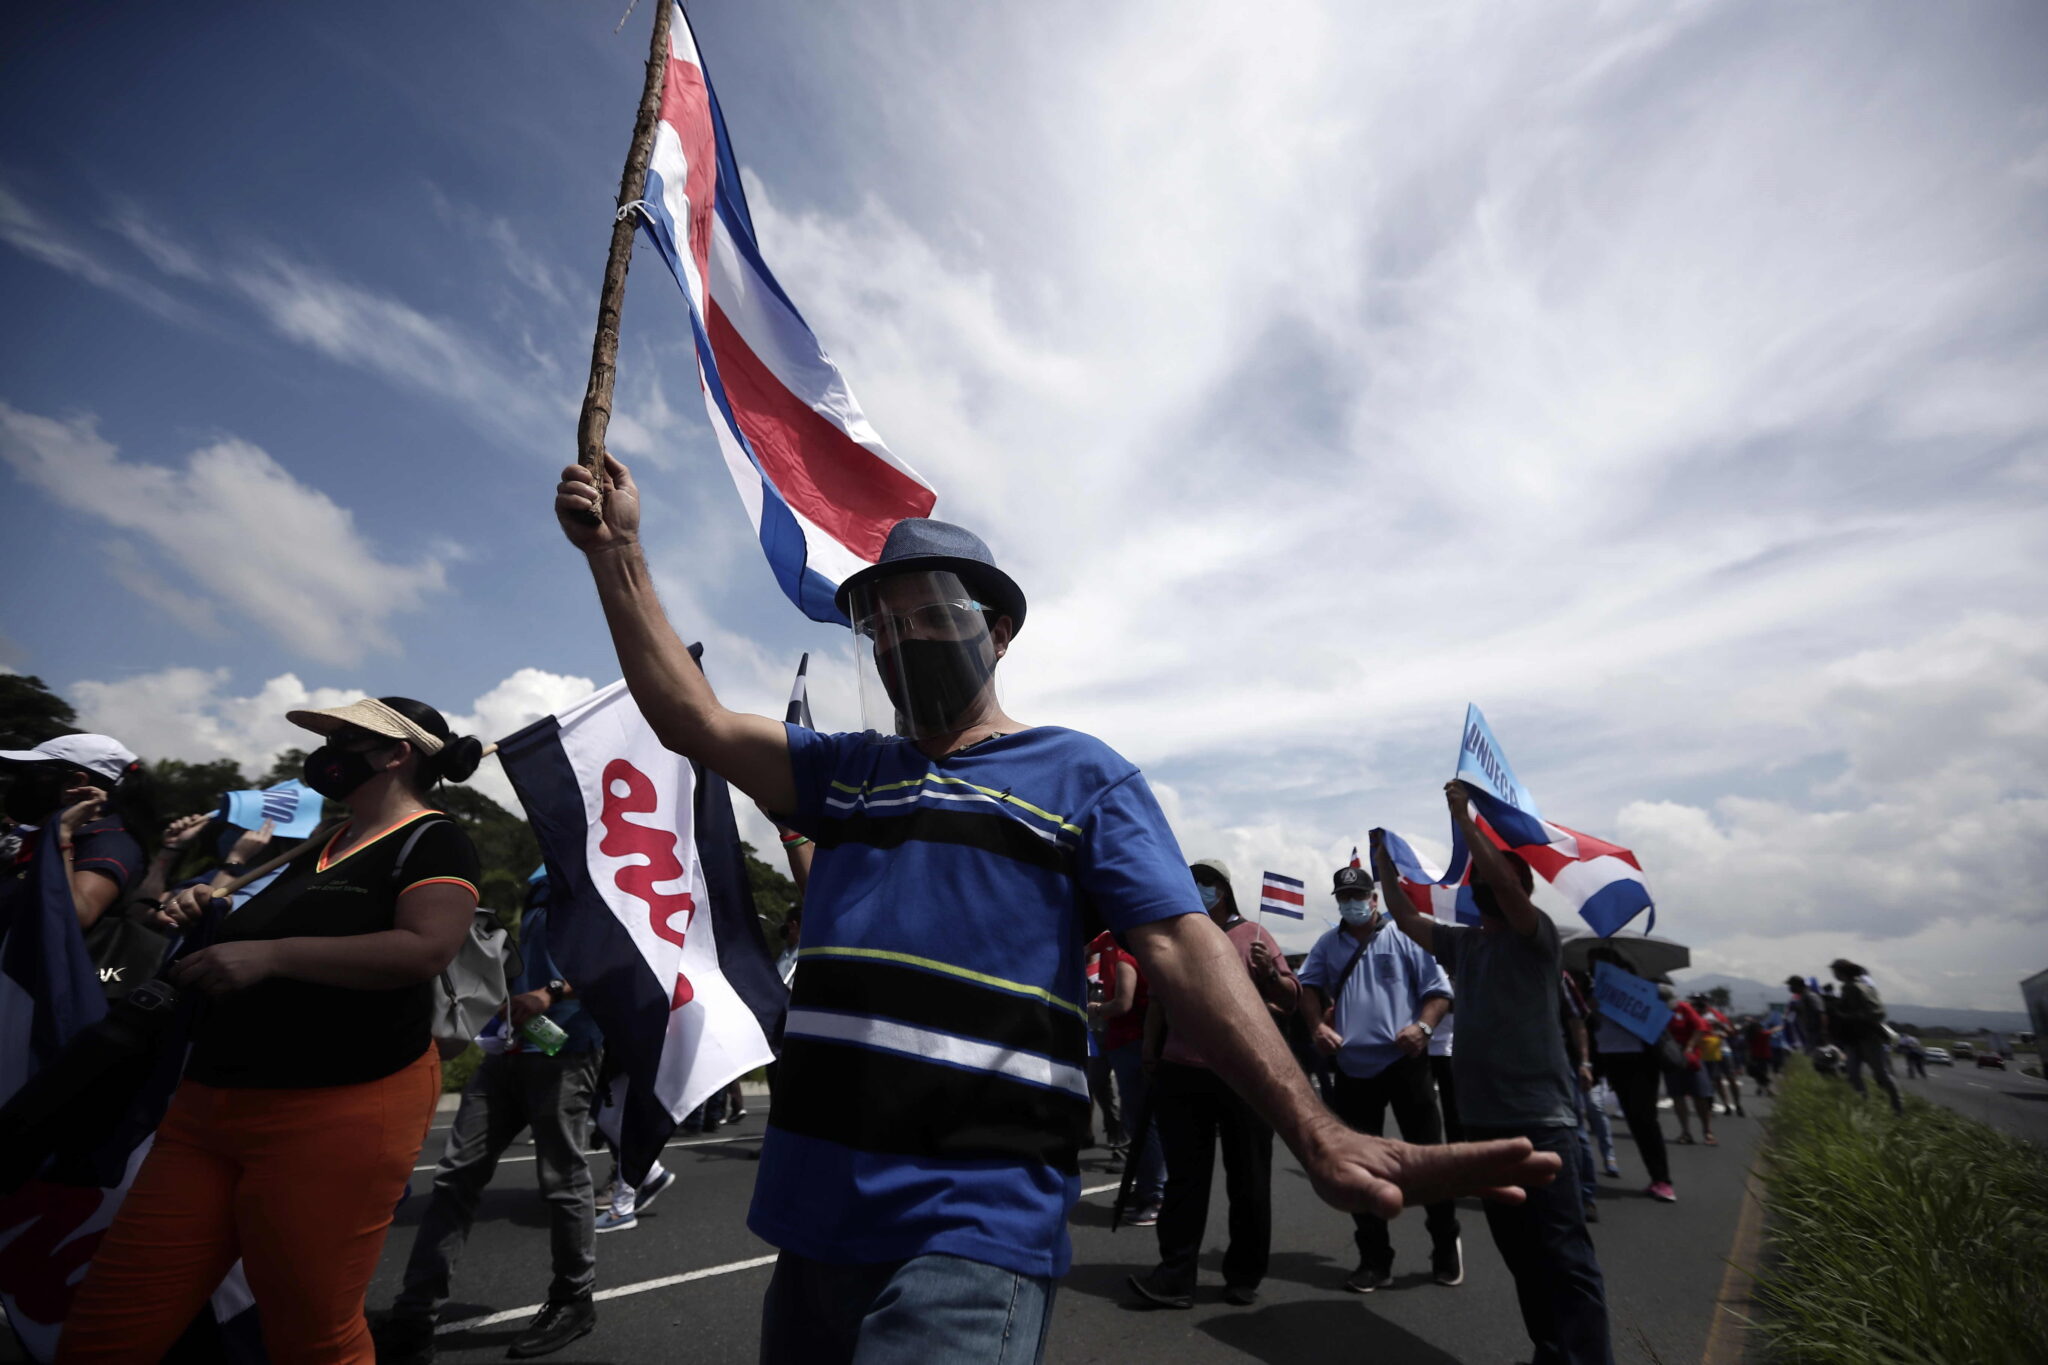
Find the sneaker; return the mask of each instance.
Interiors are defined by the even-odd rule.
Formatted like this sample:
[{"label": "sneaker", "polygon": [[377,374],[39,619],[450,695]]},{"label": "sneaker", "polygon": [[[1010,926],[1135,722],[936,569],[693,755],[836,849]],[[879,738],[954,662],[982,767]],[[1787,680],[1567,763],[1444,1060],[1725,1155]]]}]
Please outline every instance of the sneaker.
[{"label": "sneaker", "polygon": [[657,1165],[647,1181],[638,1187],[632,1202],[636,1211],[644,1212],[658,1196],[673,1184],[676,1178],[673,1172]]},{"label": "sneaker", "polygon": [[1168,1288],[1156,1283],[1156,1271],[1150,1276],[1129,1275],[1126,1282],[1134,1292],[1148,1304],[1159,1307],[1183,1310],[1192,1308],[1192,1297],[1189,1293]]},{"label": "sneaker", "polygon": [[1601,1220],[1596,1202],[1588,1201],[1584,1206],[1584,1219],[1586,1223],[1591,1224],[1597,1223]]},{"label": "sneaker", "polygon": [[557,1351],[594,1330],[596,1319],[594,1304],[589,1294],[566,1300],[552,1301],[545,1304],[528,1327],[507,1350],[507,1358],[520,1359],[542,1356]]},{"label": "sneaker", "polygon": [[1362,1265],[1343,1281],[1343,1288],[1349,1292],[1364,1294],[1373,1292],[1391,1282],[1390,1270],[1373,1268]]},{"label": "sneaker", "polygon": [[1604,1167],[1604,1174],[1611,1178],[1618,1178],[1621,1173],[1617,1161],[1610,1157],[1605,1160]]},{"label": "sneaker", "polygon": [[609,1209],[595,1220],[594,1229],[597,1233],[628,1229],[637,1225],[636,1197],[632,1188],[621,1182],[615,1185]]},{"label": "sneaker", "polygon": [[372,1330],[377,1365],[431,1365],[435,1358],[434,1323],[429,1319],[394,1314],[375,1325]]},{"label": "sneaker", "polygon": [[1462,1253],[1462,1238],[1455,1240],[1448,1252],[1432,1257],[1432,1273],[1435,1284],[1453,1288],[1462,1283],[1464,1276]]},{"label": "sneaker", "polygon": [[1126,1216],[1127,1223],[1132,1226],[1146,1227],[1157,1226],[1162,1208],[1157,1204],[1148,1204],[1138,1207]]},{"label": "sneaker", "polygon": [[750,1112],[744,1107],[740,1107],[726,1117],[725,1123],[729,1125],[738,1123],[747,1117]]},{"label": "sneaker", "polygon": [[1675,1190],[1670,1182],[1666,1181],[1652,1182],[1647,1188],[1647,1194],[1653,1199],[1661,1202],[1670,1203],[1676,1202]]},{"label": "sneaker", "polygon": [[1258,1292],[1255,1287],[1240,1285],[1227,1285],[1223,1293],[1224,1301],[1235,1306],[1252,1306],[1258,1301]]}]

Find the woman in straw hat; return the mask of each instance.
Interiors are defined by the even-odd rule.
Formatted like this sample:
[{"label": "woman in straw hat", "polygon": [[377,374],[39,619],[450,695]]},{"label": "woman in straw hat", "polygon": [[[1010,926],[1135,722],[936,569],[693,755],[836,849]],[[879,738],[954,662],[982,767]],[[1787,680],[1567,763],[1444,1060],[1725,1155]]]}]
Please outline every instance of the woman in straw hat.
[{"label": "woman in straw hat", "polygon": [[[439,712],[410,698],[389,697],[287,716],[326,741],[304,760],[306,785],[348,807],[349,820],[322,845],[305,852],[223,923],[214,945],[186,955],[171,972],[179,989],[204,993],[187,1069],[134,1184],[95,1256],[69,1314],[58,1357],[65,1362],[157,1360],[183,1332],[237,1258],[243,1261],[272,1361],[370,1361],[374,1357],[362,1304],[393,1213],[427,1133],[440,1087],[440,1063],[431,1035],[433,984],[467,935],[476,904],[477,856],[462,828],[429,804],[438,782],[468,778],[482,756],[476,739],[455,737]],[[167,902],[157,918],[166,928],[190,925],[204,912],[209,892],[195,887]]]}]

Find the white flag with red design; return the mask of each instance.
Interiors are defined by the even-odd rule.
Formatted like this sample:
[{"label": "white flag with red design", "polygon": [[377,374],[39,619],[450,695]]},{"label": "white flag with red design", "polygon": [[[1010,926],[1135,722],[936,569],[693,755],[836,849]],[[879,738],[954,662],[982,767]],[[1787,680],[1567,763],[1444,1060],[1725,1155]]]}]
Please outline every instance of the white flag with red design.
[{"label": "white flag with red design", "polygon": [[788,997],[760,934],[725,782],[662,746],[621,681],[501,741],[498,752],[540,842],[549,879],[549,941],[554,961],[604,1035],[628,1079],[618,1120],[621,1161],[630,1180],[643,1179],[678,1121],[732,1081],[772,1059]]}]

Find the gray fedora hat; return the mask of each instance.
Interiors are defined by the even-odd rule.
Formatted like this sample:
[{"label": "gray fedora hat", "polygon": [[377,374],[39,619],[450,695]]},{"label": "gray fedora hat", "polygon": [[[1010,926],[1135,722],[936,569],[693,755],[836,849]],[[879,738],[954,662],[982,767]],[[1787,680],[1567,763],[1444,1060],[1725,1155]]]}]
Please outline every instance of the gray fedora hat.
[{"label": "gray fedora hat", "polygon": [[880,559],[847,578],[838,588],[834,603],[842,613],[850,616],[849,605],[854,590],[878,579],[905,571],[953,571],[989,607],[1011,619],[1013,634],[1021,630],[1027,608],[1024,595],[1016,583],[996,565],[990,548],[975,534],[951,523],[925,518],[910,518],[898,521],[889,532]]}]

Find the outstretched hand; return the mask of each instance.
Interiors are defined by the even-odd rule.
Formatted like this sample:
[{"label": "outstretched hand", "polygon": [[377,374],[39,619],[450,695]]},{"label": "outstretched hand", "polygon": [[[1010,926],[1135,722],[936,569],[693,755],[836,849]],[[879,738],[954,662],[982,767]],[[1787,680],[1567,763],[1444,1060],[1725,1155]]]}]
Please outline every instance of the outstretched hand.
[{"label": "outstretched hand", "polygon": [[[569,541],[587,554],[631,544],[637,541],[640,515],[638,492],[627,466],[606,452],[601,478],[578,464],[564,467],[554,506],[557,519]],[[593,523],[590,518],[601,510],[601,516]]]},{"label": "outstretched hand", "polygon": [[1428,1204],[1474,1194],[1503,1203],[1521,1203],[1525,1197],[1522,1184],[1545,1185],[1558,1175],[1562,1161],[1552,1153],[1537,1153],[1527,1139],[1503,1139],[1478,1143],[1420,1146],[1362,1134],[1348,1129],[1332,1129],[1323,1149],[1307,1164],[1312,1185],[1319,1197],[1337,1209],[1391,1219],[1406,1205]]}]

